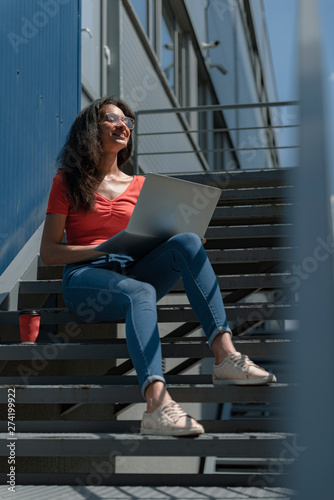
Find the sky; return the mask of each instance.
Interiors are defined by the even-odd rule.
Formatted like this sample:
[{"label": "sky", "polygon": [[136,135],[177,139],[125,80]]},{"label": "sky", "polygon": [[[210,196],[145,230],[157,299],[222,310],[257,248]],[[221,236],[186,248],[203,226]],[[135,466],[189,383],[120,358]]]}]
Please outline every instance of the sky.
[{"label": "sky", "polygon": [[[263,0],[276,79],[279,100],[291,100],[298,99],[297,72],[297,44],[298,22],[298,0]],[[334,34],[333,26],[334,16],[334,0],[318,0],[319,22],[322,35],[322,41],[325,107],[327,111],[327,126],[328,134],[327,139],[329,160],[330,193],[334,195],[334,142],[332,138],[334,134]]]}]

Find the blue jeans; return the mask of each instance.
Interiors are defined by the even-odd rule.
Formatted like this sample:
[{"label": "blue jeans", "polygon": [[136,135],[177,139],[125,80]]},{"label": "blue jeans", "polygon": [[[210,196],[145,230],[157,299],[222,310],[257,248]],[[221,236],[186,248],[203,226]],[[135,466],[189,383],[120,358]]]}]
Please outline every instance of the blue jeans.
[{"label": "blue jeans", "polygon": [[147,386],[155,380],[166,381],[162,372],[161,346],[157,323],[157,302],[170,291],[181,277],[191,306],[202,326],[210,347],[214,339],[220,332],[231,331],[228,325],[221,294],[215,275],[200,238],[195,233],[183,233],[172,237],[158,246],[141,259],[136,261],[128,257],[112,254],[89,261],[65,266],[63,278],[63,298],[68,308],[82,320],[89,323],[112,321],[126,319],[126,340],[130,356],[135,368],[143,396]]}]

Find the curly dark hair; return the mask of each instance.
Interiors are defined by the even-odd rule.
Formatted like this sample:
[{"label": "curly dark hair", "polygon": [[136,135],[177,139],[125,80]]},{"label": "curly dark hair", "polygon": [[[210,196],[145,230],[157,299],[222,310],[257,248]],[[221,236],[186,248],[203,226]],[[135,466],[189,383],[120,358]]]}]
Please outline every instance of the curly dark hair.
[{"label": "curly dark hair", "polygon": [[[82,209],[86,211],[92,211],[95,204],[95,192],[101,181],[98,170],[102,153],[102,142],[100,129],[98,124],[103,117],[103,108],[110,104],[116,106],[121,109],[126,116],[135,118],[134,114],[130,107],[122,100],[114,96],[107,96],[96,100],[90,104],[80,112],[73,123],[68,135],[66,141],[57,158],[58,171],[62,171],[66,185],[68,198],[76,210]],[[126,147],[118,152],[117,158],[119,167],[123,166],[131,156],[132,148],[132,135],[131,133]]]}]

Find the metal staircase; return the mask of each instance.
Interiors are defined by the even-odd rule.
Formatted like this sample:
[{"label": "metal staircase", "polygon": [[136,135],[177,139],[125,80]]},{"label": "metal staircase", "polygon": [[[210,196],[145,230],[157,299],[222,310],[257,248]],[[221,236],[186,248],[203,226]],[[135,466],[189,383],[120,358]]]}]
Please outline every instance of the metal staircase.
[{"label": "metal staircase", "polygon": [[[207,242],[205,247],[217,275],[237,349],[277,374],[278,383],[260,387],[214,387],[211,382],[212,355],[196,317],[182,295],[183,289],[181,280],[168,296],[166,302],[158,305],[158,321],[167,332],[162,339],[162,350],[165,360],[174,359],[173,367],[165,370],[171,396],[180,403],[217,404],[216,419],[200,419],[207,433],[197,438],[180,438],[145,436],[138,434],[140,420],[119,420],[119,416],[126,408],[143,401],[124,338],[119,338],[116,324],[79,323],[63,305],[61,294],[62,266],[44,267],[37,256],[26,263],[26,271],[16,283],[17,304],[7,298],[3,300],[0,315],[1,338],[0,403],[1,411],[0,478],[5,484],[8,465],[8,430],[7,407],[8,387],[15,387],[16,419],[16,484],[131,485],[147,485],[288,486],[291,478],[288,470],[292,455],[283,451],[296,449],[296,438],[291,432],[290,420],[286,409],[295,389],[289,367],[289,359],[296,343],[293,329],[286,328],[286,320],[294,320],[297,316],[296,298],[290,291],[289,269],[292,265],[294,228],[291,222],[291,210],[293,199],[289,169],[276,169],[179,175],[178,177],[224,188],[221,198],[206,234]],[[200,457],[200,469],[191,473],[170,473],[167,466],[163,472],[152,474],[121,472],[117,461],[121,457],[156,457]],[[41,330],[37,345],[21,345],[19,341],[18,310],[28,307],[39,308],[41,313]]]}]

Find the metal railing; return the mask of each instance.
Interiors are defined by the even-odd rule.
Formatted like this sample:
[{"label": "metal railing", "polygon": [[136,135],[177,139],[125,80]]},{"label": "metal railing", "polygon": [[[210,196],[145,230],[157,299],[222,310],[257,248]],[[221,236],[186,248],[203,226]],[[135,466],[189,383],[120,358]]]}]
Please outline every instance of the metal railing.
[{"label": "metal railing", "polygon": [[[172,155],[183,155],[190,154],[195,155],[204,170],[225,170],[227,165],[215,165],[214,162],[218,155],[223,155],[227,153],[234,159],[234,168],[242,168],[243,160],[240,156],[253,152],[266,152],[270,154],[266,158],[266,164],[261,165],[257,168],[281,167],[281,163],[278,151],[295,150],[299,148],[299,144],[281,144],[277,133],[299,128],[298,113],[284,115],[280,110],[288,107],[299,106],[299,101],[282,101],[280,102],[252,103],[224,105],[206,105],[191,107],[180,107],[138,110],[135,114],[136,128],[134,138],[134,152],[133,161],[135,175],[140,171],[139,160],[145,157]],[[173,145],[173,135],[184,134],[188,140],[186,149],[170,150],[161,147],[160,142],[156,142],[156,148],[152,150],[140,146],[141,138],[148,138],[170,137],[170,145]],[[165,115],[173,115],[177,117],[178,129],[170,130],[164,126],[164,130],[150,129],[147,121],[143,124],[143,117],[160,117],[163,124]],[[260,110],[261,124],[238,126],[242,119],[239,113],[243,110]],[[216,112],[216,120],[223,124],[216,127],[191,126],[194,121],[200,123],[204,121],[201,115]],[[211,144],[219,134],[224,134],[224,139],[220,136],[225,143],[223,147],[206,147],[209,142],[208,136],[211,135]],[[226,124],[226,113],[232,112],[239,112],[234,118],[238,125],[229,128]],[[265,131],[257,142],[257,137],[253,135],[244,136],[246,132],[258,132]],[[155,120],[155,125],[159,124],[159,120]]]}]

